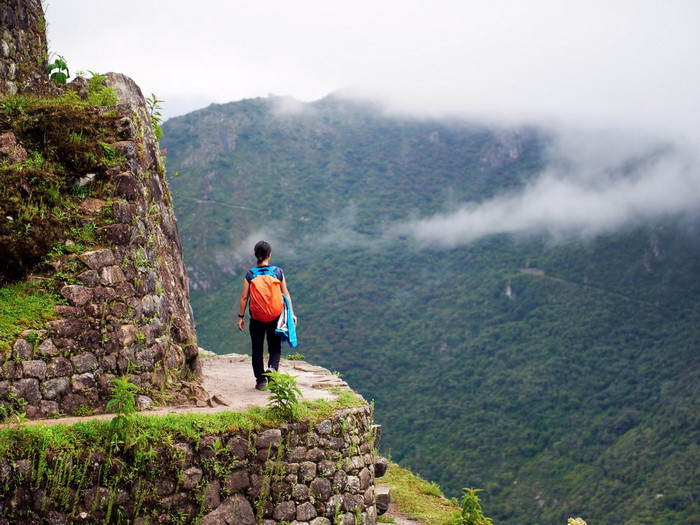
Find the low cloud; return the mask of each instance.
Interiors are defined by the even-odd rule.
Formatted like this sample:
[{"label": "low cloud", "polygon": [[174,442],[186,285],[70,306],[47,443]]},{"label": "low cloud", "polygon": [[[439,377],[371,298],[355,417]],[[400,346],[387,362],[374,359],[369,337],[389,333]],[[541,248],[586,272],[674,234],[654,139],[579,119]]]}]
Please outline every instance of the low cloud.
[{"label": "low cloud", "polygon": [[559,134],[551,144],[548,169],[518,193],[505,195],[481,202],[465,203],[455,211],[442,213],[423,219],[415,219],[388,229],[388,236],[408,236],[425,243],[453,246],[468,243],[492,234],[546,234],[556,240],[587,238],[671,216],[686,215],[697,216],[700,209],[700,171],[697,157],[666,144],[659,144],[610,132],[590,134],[568,132]]}]

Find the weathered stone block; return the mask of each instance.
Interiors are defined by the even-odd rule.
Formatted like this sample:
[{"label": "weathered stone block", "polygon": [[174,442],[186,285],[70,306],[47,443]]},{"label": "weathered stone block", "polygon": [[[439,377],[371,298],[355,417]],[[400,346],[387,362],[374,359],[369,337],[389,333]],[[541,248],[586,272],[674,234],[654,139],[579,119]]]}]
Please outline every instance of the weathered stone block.
[{"label": "weathered stone block", "polygon": [[91,353],[86,352],[70,358],[76,372],[79,373],[92,372],[98,368],[98,362],[95,356]]},{"label": "weathered stone block", "polygon": [[78,206],[78,210],[82,213],[88,215],[95,215],[101,211],[107,203],[103,200],[95,198],[87,198]]},{"label": "weathered stone block", "polygon": [[78,279],[86,286],[91,287],[96,287],[99,283],[99,276],[97,272],[93,270],[86,270],[78,275]]},{"label": "weathered stone block", "polygon": [[296,513],[296,517],[297,521],[304,521],[308,522],[312,519],[317,517],[317,512],[313,505],[309,502],[305,502],[297,506]]},{"label": "weathered stone block", "polygon": [[387,470],[388,466],[388,462],[386,458],[377,456],[375,459],[374,464],[374,472],[375,478],[378,478],[384,476]]},{"label": "weathered stone block", "polygon": [[358,476],[360,482],[360,486],[361,490],[366,490],[372,483],[373,479],[372,474],[368,468],[363,468],[360,472]]},{"label": "weathered stone block", "polygon": [[333,480],[333,488],[342,493],[345,489],[347,484],[347,480],[348,476],[346,472],[342,470],[338,470],[334,475]]},{"label": "weathered stone block", "polygon": [[192,465],[194,454],[192,448],[189,444],[185,443],[176,443],[172,445],[173,450],[173,455],[179,463],[184,467],[188,467]]},{"label": "weathered stone block", "polygon": [[306,455],[307,451],[306,447],[300,446],[296,446],[289,454],[289,461],[292,462],[299,463],[306,460]]},{"label": "weathered stone block", "polygon": [[32,378],[43,379],[46,374],[47,366],[45,362],[40,360],[31,360],[22,362],[23,376]]},{"label": "weathered stone block", "polygon": [[292,496],[295,501],[300,502],[307,501],[311,494],[311,492],[308,486],[304,484],[296,484],[292,491]]},{"label": "weathered stone block", "polygon": [[52,400],[59,398],[68,392],[70,388],[70,381],[66,376],[53,379],[45,380],[42,384],[41,388],[45,399]]},{"label": "weathered stone block", "polygon": [[147,410],[153,406],[153,401],[150,397],[143,395],[137,395],[135,399],[135,405],[138,410]]},{"label": "weathered stone block", "polygon": [[48,378],[63,377],[71,375],[75,372],[72,364],[67,358],[61,357],[53,357],[49,362],[47,366],[47,371],[46,375]]},{"label": "weathered stone block", "polygon": [[375,486],[375,498],[376,504],[377,514],[381,515],[385,513],[388,509],[391,502],[390,491],[389,486]]},{"label": "weathered stone block", "polygon": [[[114,206],[115,219],[122,223],[128,224],[132,223],[133,218],[139,216],[139,210],[137,205],[124,202],[117,202]],[[125,175],[133,179],[130,174],[126,173]],[[134,198],[138,197],[138,193],[134,193]]]},{"label": "weathered stone block", "polygon": [[366,507],[369,507],[375,504],[374,488],[374,484],[366,489],[363,496],[364,498],[364,503]]},{"label": "weathered stone block", "polygon": [[115,265],[116,261],[111,250],[107,249],[98,250],[87,252],[80,255],[80,259],[92,270],[98,270],[104,267]]},{"label": "weathered stone block", "polygon": [[76,374],[71,377],[71,385],[74,392],[78,392],[84,389],[90,388],[95,386],[95,378],[93,373],[88,372],[81,374]]},{"label": "weathered stone block", "polygon": [[110,266],[103,268],[100,272],[100,283],[105,286],[112,286],[118,283],[126,281],[124,275],[120,267],[115,265],[116,266]]},{"label": "weathered stone block", "polygon": [[28,341],[24,339],[18,339],[15,343],[13,347],[14,353],[19,359],[24,360],[30,359],[33,357],[34,349],[33,345]]},{"label": "weathered stone block", "polygon": [[317,463],[326,457],[322,449],[318,448],[312,448],[307,451],[305,460],[312,461]]},{"label": "weathered stone block", "polygon": [[208,511],[213,510],[217,508],[221,505],[221,486],[219,480],[215,480],[210,483],[206,489],[204,503],[204,509]]},{"label": "weathered stone block", "polygon": [[335,494],[330,497],[328,503],[326,504],[326,508],[325,517],[333,517],[342,509],[343,501],[343,494]]},{"label": "weathered stone block", "polygon": [[235,524],[238,525],[255,525],[255,518],[251,504],[239,493],[228,498],[214,511],[204,516],[201,523],[203,525]]},{"label": "weathered stone block", "polygon": [[62,305],[58,305],[54,307],[54,309],[57,315],[62,317],[69,318],[79,318],[85,316],[84,310],[78,307]]},{"label": "weathered stone block", "polygon": [[317,433],[323,435],[327,435],[331,433],[332,431],[332,422],[329,420],[325,420],[315,425],[315,429]]},{"label": "weathered stone block", "polygon": [[58,355],[59,350],[54,343],[53,339],[46,339],[37,347],[36,352],[37,356],[50,357]]},{"label": "weathered stone block", "polygon": [[117,284],[114,289],[119,297],[126,298],[130,298],[135,296],[136,291],[132,283],[128,282],[122,282]]},{"label": "weathered stone block", "polygon": [[39,380],[35,378],[26,378],[15,381],[10,388],[10,392],[14,393],[17,397],[25,399],[29,404],[38,404],[41,398],[41,395],[39,387]]},{"label": "weathered stone block", "polygon": [[127,316],[128,310],[128,306],[123,302],[116,302],[111,305],[110,314],[118,318],[122,318]]},{"label": "weathered stone block", "polygon": [[40,403],[40,407],[41,413],[43,417],[48,417],[58,415],[60,411],[59,409],[59,405],[57,402],[43,399]]},{"label": "weathered stone block", "polygon": [[318,463],[318,473],[320,476],[329,477],[333,476],[336,470],[335,462],[328,460],[323,460]]},{"label": "weathered stone block", "polygon": [[309,487],[312,495],[317,499],[325,502],[330,498],[332,489],[330,481],[326,478],[318,477],[311,482]]},{"label": "weathered stone block", "polygon": [[126,224],[114,224],[105,226],[98,229],[98,233],[103,240],[116,245],[128,245],[131,241],[131,227]]},{"label": "weathered stone block", "polygon": [[66,285],[60,289],[60,294],[74,306],[83,306],[92,300],[93,294],[92,289],[81,285]]},{"label": "weathered stone block", "polygon": [[353,492],[358,492],[361,488],[359,477],[355,476],[349,475],[347,479],[347,489]]},{"label": "weathered stone block", "polygon": [[203,475],[203,471],[196,467],[191,467],[183,471],[182,488],[185,490],[191,490],[195,488],[197,484],[201,481]]},{"label": "weathered stone block", "polygon": [[131,324],[124,324],[126,325],[121,325],[117,334],[119,343],[121,346],[126,347],[131,345],[136,342],[139,331],[135,325]]},{"label": "weathered stone block", "polygon": [[102,340],[102,335],[99,331],[95,330],[88,330],[80,336],[78,340],[79,344],[82,348],[88,348],[92,349],[96,356],[100,356],[103,350],[99,347]]},{"label": "weathered stone block", "polygon": [[173,494],[175,491],[176,485],[173,479],[161,478],[156,482],[155,487],[155,492],[158,497],[162,497]]},{"label": "weathered stone block", "polygon": [[307,481],[315,478],[317,473],[317,466],[314,462],[306,461],[300,464],[300,475],[302,480]]},{"label": "weathered stone block", "polygon": [[105,287],[97,287],[93,289],[94,301],[98,304],[104,303],[105,301],[109,301],[113,300],[118,296],[114,289]]},{"label": "weathered stone block", "polygon": [[242,492],[250,486],[250,480],[248,472],[245,470],[239,470],[228,475],[225,481],[225,487],[232,493]]},{"label": "weathered stone block", "polygon": [[65,319],[61,320],[49,321],[49,325],[54,335],[64,338],[69,338],[77,336],[88,328],[88,323],[82,319]]},{"label": "weathered stone block", "polygon": [[284,501],[277,504],[274,509],[273,514],[273,518],[278,521],[283,520],[287,522],[291,522],[292,520],[296,519],[296,504],[292,501]]},{"label": "weathered stone block", "polygon": [[331,525],[331,521],[328,519],[324,517],[317,517],[310,522],[310,525]]}]

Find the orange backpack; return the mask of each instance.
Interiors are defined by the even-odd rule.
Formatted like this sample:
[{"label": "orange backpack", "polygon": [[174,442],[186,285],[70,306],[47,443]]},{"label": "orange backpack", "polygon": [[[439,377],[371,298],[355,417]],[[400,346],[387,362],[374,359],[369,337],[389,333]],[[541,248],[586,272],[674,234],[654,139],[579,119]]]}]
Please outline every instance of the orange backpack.
[{"label": "orange backpack", "polygon": [[251,317],[259,321],[266,322],[273,321],[278,318],[282,311],[283,307],[283,301],[281,287],[282,283],[277,276],[275,272],[277,268],[273,266],[251,268],[252,276],[250,280],[250,311]]}]

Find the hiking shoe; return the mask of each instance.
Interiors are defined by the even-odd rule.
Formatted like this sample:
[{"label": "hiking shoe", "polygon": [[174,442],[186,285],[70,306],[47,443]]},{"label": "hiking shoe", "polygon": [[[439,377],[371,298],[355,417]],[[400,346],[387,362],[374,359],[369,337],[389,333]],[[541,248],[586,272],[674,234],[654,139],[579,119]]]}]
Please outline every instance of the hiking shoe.
[{"label": "hiking shoe", "polygon": [[270,374],[274,372],[275,372],[277,371],[271,368],[269,368],[266,370],[266,374]]},{"label": "hiking shoe", "polygon": [[255,388],[258,390],[263,390],[267,385],[268,381],[265,377],[257,382]]}]

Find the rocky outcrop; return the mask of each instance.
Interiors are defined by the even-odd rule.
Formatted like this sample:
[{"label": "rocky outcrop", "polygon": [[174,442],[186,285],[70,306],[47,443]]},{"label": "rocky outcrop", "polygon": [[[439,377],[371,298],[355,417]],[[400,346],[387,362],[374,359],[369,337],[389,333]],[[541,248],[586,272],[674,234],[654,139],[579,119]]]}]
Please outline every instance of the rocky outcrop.
[{"label": "rocky outcrop", "polygon": [[[193,381],[199,372],[198,350],[189,298],[188,283],[162,159],[142,94],[132,80],[122,75],[108,74],[108,82],[120,95],[120,106],[103,109],[116,114],[111,117],[118,130],[116,140],[108,146],[125,161],[107,171],[100,196],[85,199],[78,207],[85,223],[93,221],[96,226],[97,246],[89,251],[54,259],[54,281],[60,283],[57,288],[65,303],[55,307],[56,319],[49,322],[48,329],[27,331],[13,343],[13,350],[0,369],[0,402],[23,399],[29,404],[24,408],[29,418],[103,409],[110,394],[110,378],[128,374],[143,393],[173,390],[169,385],[181,385],[184,379]],[[179,401],[186,401],[184,392]]]}]

